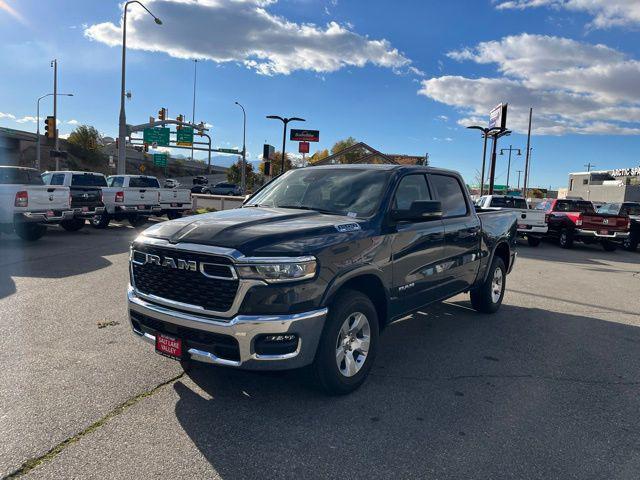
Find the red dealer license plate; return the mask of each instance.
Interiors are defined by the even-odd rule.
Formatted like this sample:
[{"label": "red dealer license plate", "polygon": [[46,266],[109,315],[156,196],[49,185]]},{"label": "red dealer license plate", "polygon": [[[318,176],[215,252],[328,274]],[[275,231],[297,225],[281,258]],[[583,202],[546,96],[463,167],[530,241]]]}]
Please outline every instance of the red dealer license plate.
[{"label": "red dealer license plate", "polygon": [[182,355],[182,343],[181,339],[176,338],[168,336],[161,334],[156,334],[156,351],[161,354],[177,360],[181,359]]},{"label": "red dealer license plate", "polygon": [[600,230],[599,233],[601,235],[609,235],[609,231],[607,230]]}]

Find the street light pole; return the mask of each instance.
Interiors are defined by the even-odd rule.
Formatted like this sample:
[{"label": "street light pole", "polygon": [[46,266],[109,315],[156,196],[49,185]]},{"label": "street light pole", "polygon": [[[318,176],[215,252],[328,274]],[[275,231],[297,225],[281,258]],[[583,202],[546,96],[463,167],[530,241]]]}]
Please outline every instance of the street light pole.
[{"label": "street light pole", "polygon": [[[58,126],[57,119],[57,59],[55,59],[50,63],[54,70],[53,96],[53,106],[54,128],[54,133],[53,131],[54,139],[54,150],[58,150]],[[58,170],[59,163],[59,159],[56,155],[56,170]]]},{"label": "street light pole", "polygon": [[123,17],[122,28],[123,32],[122,43],[122,55],[121,78],[120,106],[119,123],[118,163],[117,172],[120,176],[126,173],[126,143],[127,130],[126,125],[125,102],[126,55],[126,31],[127,9],[130,4],[136,3],[143,7],[154,19],[157,25],[161,25],[162,21],[151,12],[147,7],[137,0],[130,0],[125,3],[123,7]]},{"label": "street light pole", "polygon": [[286,170],[285,156],[286,142],[286,138],[287,126],[289,122],[294,121],[300,121],[304,122],[307,120],[297,117],[285,118],[275,115],[270,115],[265,118],[271,119],[275,119],[279,120],[283,122],[283,141],[282,152],[281,169],[280,174],[284,173]]},{"label": "street light pole", "polygon": [[491,132],[495,131],[499,131],[500,129],[499,127],[487,128],[479,126],[469,126],[468,129],[474,129],[482,131],[482,136],[484,140],[483,145],[483,152],[482,163],[481,176],[480,195],[482,196],[484,193],[484,180],[486,161],[486,157],[487,139]]},{"label": "street light pole", "polygon": [[54,95],[53,93],[49,93],[41,96],[37,99],[37,113],[36,117],[37,129],[36,136],[37,134],[36,143],[36,167],[39,171],[41,167],[41,149],[40,126],[40,114],[39,116],[40,109],[39,105],[41,100],[49,96],[54,96],[54,98],[57,96],[73,96],[73,94],[58,94]]},{"label": "street light pole", "polygon": [[507,192],[507,194],[509,189],[510,173],[510,168],[512,151],[516,151],[517,149],[517,155],[521,157],[521,152],[520,148],[514,148],[511,144],[508,149],[501,149],[500,151],[500,155],[504,155],[504,151],[508,151],[509,152],[508,161],[507,182],[506,181]]},{"label": "street light pole", "polygon": [[[195,118],[196,96],[196,91],[197,69],[197,59],[194,59],[194,75],[193,94],[192,115],[192,122],[195,126]],[[191,155],[191,159],[193,162],[194,158],[193,141],[192,143]]]},{"label": "street light pole", "polygon": [[246,191],[246,112],[244,107],[237,101],[234,103],[239,106],[242,110],[243,114],[243,141],[242,158],[241,181],[241,190],[244,195]]},{"label": "street light pole", "polygon": [[520,170],[517,170],[518,175],[518,179],[517,190],[520,191],[520,183],[521,173],[524,171]]}]

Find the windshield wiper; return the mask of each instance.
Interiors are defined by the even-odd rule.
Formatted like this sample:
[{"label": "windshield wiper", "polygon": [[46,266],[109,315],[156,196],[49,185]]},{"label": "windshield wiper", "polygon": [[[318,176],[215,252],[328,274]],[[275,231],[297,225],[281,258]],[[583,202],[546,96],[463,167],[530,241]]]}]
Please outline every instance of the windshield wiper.
[{"label": "windshield wiper", "polygon": [[327,214],[339,215],[339,213],[337,212],[332,211],[324,209],[307,206],[297,205],[277,205],[277,208],[281,208],[298,209],[305,210],[316,211],[320,213]]}]

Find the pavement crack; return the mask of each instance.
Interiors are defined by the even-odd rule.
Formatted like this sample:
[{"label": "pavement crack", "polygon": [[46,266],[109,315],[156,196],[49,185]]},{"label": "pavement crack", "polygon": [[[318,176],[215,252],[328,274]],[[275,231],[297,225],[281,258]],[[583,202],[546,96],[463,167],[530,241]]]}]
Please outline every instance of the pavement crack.
[{"label": "pavement crack", "polygon": [[3,477],[1,480],[7,480],[16,478],[26,474],[44,463],[52,460],[70,446],[103,426],[112,419],[123,413],[128,409],[142,400],[151,396],[158,392],[161,388],[170,384],[182,378],[186,374],[183,372],[159,384],[151,389],[130,398],[113,409],[98,420],[79,432],[57,444],[41,456],[31,458],[27,460],[17,469]]},{"label": "pavement crack", "polygon": [[425,377],[397,375],[389,375],[374,373],[369,375],[376,377],[426,382],[447,381],[453,381],[471,379],[526,379],[541,380],[592,385],[602,385],[613,386],[617,385],[624,386],[636,386],[640,385],[640,381],[622,381],[592,380],[569,377],[561,377],[544,375],[522,374],[505,374],[501,375],[497,374],[460,375],[443,377]]}]

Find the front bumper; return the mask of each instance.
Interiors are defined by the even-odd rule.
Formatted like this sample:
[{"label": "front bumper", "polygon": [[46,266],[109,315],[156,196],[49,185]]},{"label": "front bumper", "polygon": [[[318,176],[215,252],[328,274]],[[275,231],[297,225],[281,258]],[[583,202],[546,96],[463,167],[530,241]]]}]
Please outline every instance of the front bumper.
[{"label": "front bumper", "polygon": [[[129,316],[133,332],[148,342],[155,344],[155,335],[139,323],[140,318],[147,317],[159,324],[169,324],[189,330],[215,334],[234,338],[238,345],[238,359],[224,358],[202,348],[195,348],[186,343],[186,358],[202,362],[253,370],[277,370],[297,368],[308,365],[313,361],[324,324],[328,312],[327,308],[302,313],[286,315],[238,315],[230,319],[205,317],[190,313],[174,310],[145,300],[136,295],[134,289],[130,286],[128,292]],[[271,355],[258,354],[255,347],[256,339],[263,335],[293,334],[297,335],[297,347],[294,352],[278,355]]]},{"label": "front bumper", "polygon": [[[16,222],[34,223],[57,223],[64,220],[71,220],[74,216],[73,210],[65,210],[61,211],[45,211],[23,212],[16,214],[15,219]],[[53,216],[49,214],[53,212]]]},{"label": "front bumper", "polygon": [[575,235],[575,236],[582,237],[597,238],[608,239],[623,240],[629,237],[629,231],[623,232],[611,232],[608,234],[601,234],[595,230],[589,230],[577,229]]},{"label": "front bumper", "polygon": [[154,215],[163,211],[160,205],[146,206],[148,208],[140,209],[135,205],[120,205],[115,207],[115,211],[118,213],[134,213],[144,215]]}]

